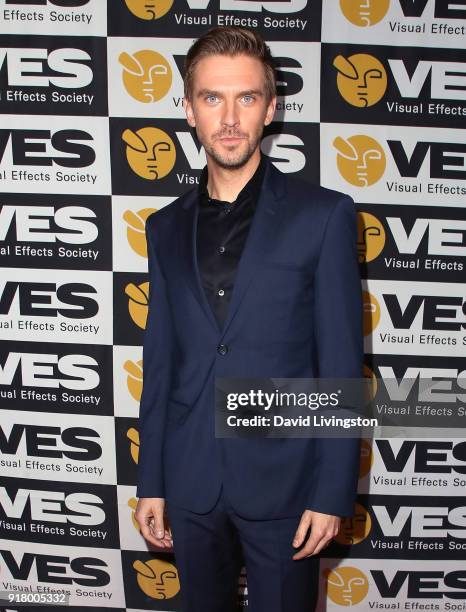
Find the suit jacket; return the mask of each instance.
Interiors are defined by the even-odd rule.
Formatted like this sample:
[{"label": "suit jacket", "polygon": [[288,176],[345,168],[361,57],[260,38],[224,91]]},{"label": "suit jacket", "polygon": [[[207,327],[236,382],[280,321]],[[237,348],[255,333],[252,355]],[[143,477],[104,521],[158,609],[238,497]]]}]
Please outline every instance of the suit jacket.
[{"label": "suit jacket", "polygon": [[196,258],[198,199],[196,187],[148,218],[146,228],[149,258],[150,299],[143,351],[144,380],[139,419],[140,444],[137,493],[138,497],[164,497],[170,502],[199,513],[208,512],[216,502],[222,483],[233,507],[243,517],[255,520],[299,516],[306,508],[339,516],[352,516],[358,478],[359,440],[351,439],[214,438],[214,378],[295,377],[349,378],[362,376],[363,345],[361,288],[357,255],[356,213],[351,199],[341,193],[312,185],[283,174],[268,162],[260,197],[238,268],[228,314],[222,329],[218,326],[201,285]]}]

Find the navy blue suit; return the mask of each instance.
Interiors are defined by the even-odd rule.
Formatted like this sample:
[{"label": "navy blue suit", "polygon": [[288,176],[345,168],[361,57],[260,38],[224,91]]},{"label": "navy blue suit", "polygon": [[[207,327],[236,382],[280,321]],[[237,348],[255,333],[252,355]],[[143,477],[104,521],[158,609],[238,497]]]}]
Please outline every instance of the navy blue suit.
[{"label": "navy blue suit", "polygon": [[217,501],[222,483],[233,508],[242,518],[262,520],[297,516],[307,509],[342,516],[352,515],[358,474],[359,442],[353,439],[216,439],[214,432],[214,377],[362,377],[363,340],[361,291],[357,256],[355,208],[351,199],[343,194],[306,183],[281,173],[268,162],[263,186],[240,263],[226,321],[220,330],[203,290],[196,260],[197,192],[195,188],[148,218],[146,229],[149,258],[150,299],[143,354],[144,385],[140,409],[140,446],[137,493],[138,497],[165,497],[168,502],[198,513],[208,512]]}]

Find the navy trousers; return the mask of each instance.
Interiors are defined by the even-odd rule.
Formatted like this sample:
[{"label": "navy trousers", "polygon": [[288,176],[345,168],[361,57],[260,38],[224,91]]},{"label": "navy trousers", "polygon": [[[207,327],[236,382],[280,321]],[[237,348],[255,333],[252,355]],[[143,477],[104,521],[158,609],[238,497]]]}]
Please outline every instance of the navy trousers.
[{"label": "navy trousers", "polygon": [[298,551],[291,545],[301,516],[289,518],[259,521],[244,519],[235,512],[228,500],[222,487],[221,493],[213,509],[206,514],[198,514],[171,504],[167,504],[168,520],[172,531],[174,552],[180,580],[183,612],[235,612],[239,609],[238,598],[238,580],[242,564],[246,566],[248,612],[314,612],[317,599],[319,562],[318,558],[312,557],[294,561],[291,556]]}]

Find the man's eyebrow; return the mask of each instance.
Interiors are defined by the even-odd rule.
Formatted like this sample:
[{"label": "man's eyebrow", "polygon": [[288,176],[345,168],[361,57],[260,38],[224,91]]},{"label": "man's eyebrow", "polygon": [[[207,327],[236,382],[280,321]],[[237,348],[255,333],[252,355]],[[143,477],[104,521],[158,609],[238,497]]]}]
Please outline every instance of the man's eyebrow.
[{"label": "man's eyebrow", "polygon": [[259,97],[260,97],[264,95],[263,91],[251,89],[252,90],[246,90],[239,93],[240,96],[249,95],[255,95]]},{"label": "man's eyebrow", "polygon": [[197,93],[197,97],[201,97],[207,95],[211,95],[218,96],[219,94],[219,92],[212,90],[206,89],[202,89]]},{"label": "man's eyebrow", "polygon": [[[222,93],[214,90],[206,89],[202,89],[197,93],[197,97],[212,96],[216,96],[221,97]],[[238,96],[251,95],[255,95],[259,97],[265,96],[261,90],[249,89],[250,90],[245,90],[238,93]]]}]

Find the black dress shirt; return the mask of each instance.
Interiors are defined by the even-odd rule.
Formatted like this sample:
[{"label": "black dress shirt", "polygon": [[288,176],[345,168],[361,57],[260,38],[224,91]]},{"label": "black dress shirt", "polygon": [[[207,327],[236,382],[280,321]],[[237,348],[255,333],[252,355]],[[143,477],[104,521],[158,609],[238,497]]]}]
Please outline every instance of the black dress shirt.
[{"label": "black dress shirt", "polygon": [[208,177],[207,166],[203,169],[199,184],[199,210],[197,230],[197,257],[200,276],[205,293],[219,326],[222,327],[225,321],[232,293],[238,265],[246,240],[259,196],[265,171],[265,161],[262,155],[260,162],[254,174],[238,195],[234,202],[228,202],[210,198],[207,188]]}]

